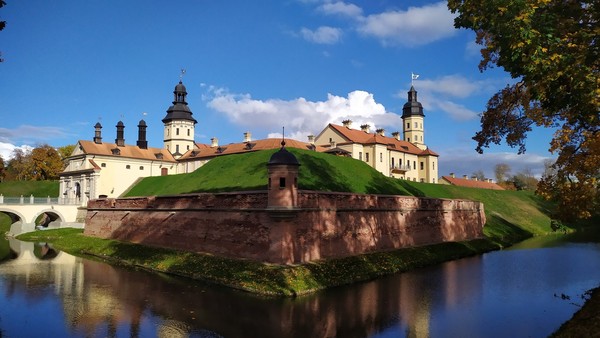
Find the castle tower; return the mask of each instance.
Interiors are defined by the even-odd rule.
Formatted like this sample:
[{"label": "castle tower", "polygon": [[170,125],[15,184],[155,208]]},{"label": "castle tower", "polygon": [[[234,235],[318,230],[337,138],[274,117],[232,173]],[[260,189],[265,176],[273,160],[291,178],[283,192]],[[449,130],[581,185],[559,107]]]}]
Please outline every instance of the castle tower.
[{"label": "castle tower", "polygon": [[427,148],[424,141],[424,129],[423,125],[425,114],[424,116],[422,104],[417,99],[417,92],[412,85],[408,93],[408,102],[404,103],[402,118],[403,122],[404,140],[414,144],[421,149],[425,149]]},{"label": "castle tower", "polygon": [[298,207],[298,173],[300,164],[295,156],[285,148],[285,141],[281,141],[282,146],[281,149],[272,155],[267,165],[268,169],[268,209],[283,210],[291,210]]},{"label": "castle tower", "polygon": [[185,152],[194,148],[195,144],[194,139],[194,129],[197,122],[193,117],[186,101],[187,91],[181,80],[176,86],[174,92],[174,100],[169,108],[165,117],[162,121],[164,124],[164,147],[173,154],[175,158],[179,158]]}]

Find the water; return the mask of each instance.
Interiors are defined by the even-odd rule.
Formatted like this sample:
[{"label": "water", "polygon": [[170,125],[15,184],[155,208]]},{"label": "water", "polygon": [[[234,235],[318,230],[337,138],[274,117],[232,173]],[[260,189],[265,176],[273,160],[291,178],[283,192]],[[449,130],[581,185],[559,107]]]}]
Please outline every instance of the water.
[{"label": "water", "polygon": [[156,337],[468,337],[544,337],[553,332],[577,310],[584,292],[600,284],[600,246],[597,239],[587,242],[575,237],[564,237],[537,239],[522,243],[512,249],[460,260],[351,286],[341,287],[295,299],[266,299],[225,288],[143,271],[111,266],[103,263],[79,258],[53,250],[48,246],[11,240],[9,252],[0,245],[0,290],[0,337]]}]

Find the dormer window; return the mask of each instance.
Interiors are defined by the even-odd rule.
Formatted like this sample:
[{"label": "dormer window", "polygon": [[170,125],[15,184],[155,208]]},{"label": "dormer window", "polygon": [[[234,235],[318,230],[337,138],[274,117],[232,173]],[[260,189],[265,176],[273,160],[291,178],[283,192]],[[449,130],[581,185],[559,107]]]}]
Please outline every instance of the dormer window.
[{"label": "dormer window", "polygon": [[115,149],[111,149],[112,154],[115,155],[120,155],[120,149],[118,148],[113,148]]}]

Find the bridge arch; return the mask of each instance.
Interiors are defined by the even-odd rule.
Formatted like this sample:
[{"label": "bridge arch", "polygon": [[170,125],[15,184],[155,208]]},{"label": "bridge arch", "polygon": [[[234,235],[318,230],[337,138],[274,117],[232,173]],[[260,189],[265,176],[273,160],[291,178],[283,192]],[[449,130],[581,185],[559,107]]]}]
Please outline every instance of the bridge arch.
[{"label": "bridge arch", "polygon": [[0,207],[0,213],[2,213],[8,216],[11,220],[11,224],[17,223],[18,222],[25,223],[26,219],[24,215],[17,211],[9,208],[4,207]]},{"label": "bridge arch", "polygon": [[[54,209],[50,208],[51,209],[44,209],[36,213],[32,218],[31,223],[33,223],[37,226],[48,227],[50,223],[58,221],[60,224],[66,221],[65,217],[58,211]],[[45,215],[45,217],[39,220],[38,219],[41,215]]]}]

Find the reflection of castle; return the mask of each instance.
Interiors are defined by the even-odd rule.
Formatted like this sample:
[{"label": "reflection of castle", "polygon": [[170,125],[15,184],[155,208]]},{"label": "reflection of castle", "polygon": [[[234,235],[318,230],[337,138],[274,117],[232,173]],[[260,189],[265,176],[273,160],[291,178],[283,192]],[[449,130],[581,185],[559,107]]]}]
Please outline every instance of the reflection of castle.
[{"label": "reflection of castle", "polygon": [[[146,138],[147,123],[142,119],[138,125],[138,138],[135,145],[126,145],[124,134],[125,125],[120,120],[116,125],[116,138],[114,143],[104,142],[102,136],[102,124],[96,123],[93,141],[83,140],[78,141],[65,170],[60,175],[60,192],[64,198],[79,200],[83,203],[101,196],[118,197],[140,178],[192,172],[211,159],[220,156],[269,149],[276,149],[280,147],[279,140],[273,139],[253,140],[250,133],[244,133],[244,142],[220,145],[217,138],[211,138],[211,144],[201,144],[194,141],[196,122],[186,100],[187,93],[186,88],[181,81],[174,88],[174,99],[162,121],[164,126],[164,141],[162,149],[149,147]],[[381,129],[371,134],[367,125],[363,125],[361,131],[350,129],[350,121],[346,121],[342,127],[330,123],[317,137],[311,136],[308,143],[295,140],[287,140],[287,147],[307,149],[352,157],[365,162],[385,175],[408,180],[436,183],[437,171],[437,154],[427,148],[424,142],[423,111],[422,105],[417,101],[416,91],[411,87],[407,102],[404,106],[402,115],[404,136],[402,141],[399,132],[393,133],[393,137],[386,137]]]}]

